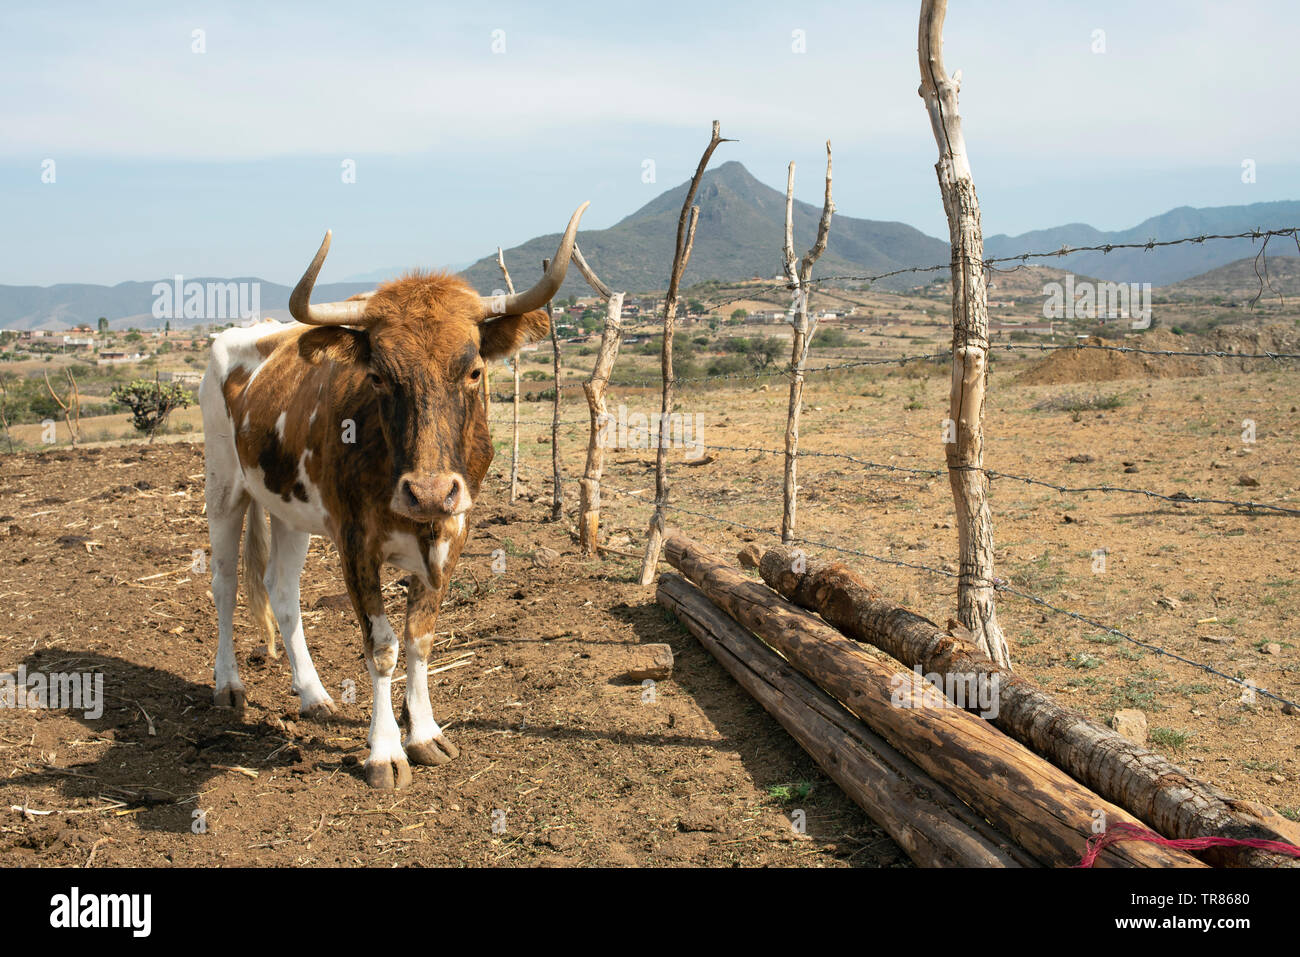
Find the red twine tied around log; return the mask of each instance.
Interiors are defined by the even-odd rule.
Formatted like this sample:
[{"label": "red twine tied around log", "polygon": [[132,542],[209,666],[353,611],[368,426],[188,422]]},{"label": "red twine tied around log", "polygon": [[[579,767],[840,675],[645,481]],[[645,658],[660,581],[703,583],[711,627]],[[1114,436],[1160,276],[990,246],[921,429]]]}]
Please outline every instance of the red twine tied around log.
[{"label": "red twine tied around log", "polygon": [[1086,852],[1081,860],[1074,868],[1091,868],[1100,852],[1110,845],[1125,841],[1139,840],[1188,851],[1203,850],[1214,847],[1246,847],[1263,850],[1294,857],[1300,857],[1300,847],[1285,842],[1260,839],[1235,839],[1216,837],[1205,837],[1186,839],[1170,839],[1135,824],[1122,822],[1113,825],[1105,832],[1088,840]]}]

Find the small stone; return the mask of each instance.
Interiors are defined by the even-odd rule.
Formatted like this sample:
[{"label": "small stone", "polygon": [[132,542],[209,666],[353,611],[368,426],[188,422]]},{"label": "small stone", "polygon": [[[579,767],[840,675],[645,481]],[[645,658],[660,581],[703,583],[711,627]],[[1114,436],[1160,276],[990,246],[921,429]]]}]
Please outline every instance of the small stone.
[{"label": "small stone", "polygon": [[678,821],[678,830],[685,833],[698,832],[721,832],[724,828],[725,814],[719,809],[714,807],[700,806],[691,806]]},{"label": "small stone", "polygon": [[546,547],[540,547],[532,553],[531,558],[534,566],[544,568],[555,564],[560,558],[559,552]]},{"label": "small stone", "polygon": [[1180,602],[1176,599],[1167,596],[1163,596],[1156,601],[1156,604],[1167,609],[1173,610],[1176,609],[1180,606]]},{"label": "small stone", "polygon": [[1235,484],[1239,486],[1248,487],[1258,487],[1260,484],[1258,480],[1252,476],[1244,474],[1239,476]]},{"label": "small stone", "polygon": [[757,545],[751,544],[741,549],[737,554],[737,559],[740,565],[744,568],[751,569],[758,568],[760,564],[762,556],[762,551]]},{"label": "small stone", "polygon": [[640,682],[648,679],[656,681],[666,680],[671,677],[674,661],[672,648],[662,642],[633,646],[630,663],[625,673],[627,678],[634,682]]},{"label": "small stone", "polygon": [[1095,457],[1087,453],[1081,453],[1070,456],[1067,460],[1068,462],[1078,464],[1086,464],[1096,461]]},{"label": "small stone", "polygon": [[1280,655],[1282,650],[1280,644],[1275,642],[1271,642],[1264,645],[1263,652],[1268,655]]},{"label": "small stone", "polygon": [[1147,721],[1144,712],[1136,709],[1126,709],[1115,712],[1111,720],[1111,727],[1121,735],[1137,744],[1145,744],[1147,740]]},{"label": "small stone", "polygon": [[1130,465],[1124,468],[1124,473],[1131,474],[1139,472],[1139,468],[1135,465]]},{"label": "small stone", "polygon": [[1221,644],[1232,644],[1236,641],[1234,637],[1226,635],[1202,635],[1199,639],[1206,642]]}]

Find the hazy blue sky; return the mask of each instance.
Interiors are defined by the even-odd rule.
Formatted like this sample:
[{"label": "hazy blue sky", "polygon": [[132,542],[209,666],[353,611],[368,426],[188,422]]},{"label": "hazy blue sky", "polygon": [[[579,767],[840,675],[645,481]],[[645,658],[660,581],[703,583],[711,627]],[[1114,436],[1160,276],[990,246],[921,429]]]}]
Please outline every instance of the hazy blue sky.
[{"label": "hazy blue sky", "polygon": [[[326,281],[389,266],[461,263],[562,225],[580,200],[593,200],[584,225],[607,227],[690,174],[716,117],[738,142],[719,148],[716,161],[739,159],[762,181],[782,188],[786,162],[799,161],[799,198],[818,202],[824,139],[834,141],[836,206],[846,215],[904,221],[936,236],[947,236],[933,166],[937,154],[917,90],[916,27],[919,0],[843,3],[679,2],[321,3],[5,4],[0,19],[0,283],[115,282],[164,276],[253,275],[284,282],[295,281],[327,226],[336,230]],[[946,65],[963,70],[961,105],[987,233],[1018,232],[1075,221],[1119,229],[1178,205],[1213,206],[1300,197],[1294,46],[1300,31],[1300,6],[1287,2],[1178,0],[1072,2],[951,0],[946,32]],[[1257,163],[1257,183],[1241,183],[1242,159]],[[657,183],[641,182],[645,159],[656,162]],[[192,52],[195,29],[205,30],[206,53]],[[346,159],[356,163],[356,183],[341,182]],[[45,160],[55,161],[55,183],[41,183]],[[1094,30],[1104,30],[1105,53],[1093,53]],[[804,31],[806,53],[793,52],[795,30]]]}]

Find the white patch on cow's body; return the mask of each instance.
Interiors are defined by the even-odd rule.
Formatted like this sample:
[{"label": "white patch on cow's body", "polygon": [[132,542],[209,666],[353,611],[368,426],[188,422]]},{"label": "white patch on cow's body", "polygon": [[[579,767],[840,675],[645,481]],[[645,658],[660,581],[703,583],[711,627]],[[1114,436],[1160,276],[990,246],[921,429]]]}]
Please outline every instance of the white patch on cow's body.
[{"label": "white patch on cow's body", "polygon": [[283,441],[285,433],[285,429],[287,422],[287,411],[282,411],[275,422],[275,431],[278,438]]},{"label": "white patch on cow's body", "polygon": [[450,547],[450,538],[442,538],[435,541],[430,550],[429,560],[431,565],[441,574],[444,570]]},{"label": "white patch on cow's body", "polygon": [[287,502],[281,495],[266,487],[264,471],[256,466],[243,472],[244,485],[250,495],[271,514],[282,520],[295,530],[318,535],[328,535],[328,514],[319,491],[308,475],[305,465],[311,450],[306,450],[300,455],[295,477],[302,485],[307,497],[306,502],[291,493]]},{"label": "white patch on cow's body", "polygon": [[388,563],[404,571],[417,575],[425,586],[432,587],[427,562],[421,554],[416,536],[410,533],[400,532],[391,532],[383,543],[383,560]]},{"label": "white patch on cow's body", "polygon": [[313,425],[318,413],[319,409],[319,405],[317,405],[309,415],[307,424],[309,429]]}]

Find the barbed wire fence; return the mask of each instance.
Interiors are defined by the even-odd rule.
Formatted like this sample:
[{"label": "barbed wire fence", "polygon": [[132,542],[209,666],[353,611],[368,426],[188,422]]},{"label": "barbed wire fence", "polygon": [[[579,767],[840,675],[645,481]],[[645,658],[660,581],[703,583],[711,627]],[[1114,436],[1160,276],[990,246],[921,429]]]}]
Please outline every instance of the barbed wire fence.
[{"label": "barbed wire fence", "polygon": [[[1300,508],[1274,502],[1197,496],[1185,492],[1116,485],[1068,485],[1034,476],[981,467],[976,470],[991,482],[1009,482],[1050,490],[1061,496],[1094,494],[1134,496],[1183,508],[1206,506],[1229,508],[1240,514],[1300,517]],[[1300,705],[1251,681],[1133,635],[1097,619],[1062,606],[998,577],[991,582],[996,594],[1006,596],[1099,630],[1099,632],[1242,687],[1243,701],[1256,695],[1269,699],[1294,712]],[[1165,358],[1224,359],[1279,363],[1300,358],[1300,353],[1275,351],[1246,352],[1229,349],[1176,350],[1082,341],[1073,344],[997,343],[991,347],[1011,352],[1040,353],[1090,350]],[[984,259],[986,269],[1002,262],[1020,262],[1087,251],[1109,252],[1116,249],[1152,249],[1190,243],[1235,239],[1264,240],[1282,235],[1295,240],[1300,250],[1300,227],[1229,234],[1209,234],[1172,240],[1078,247]],[[795,543],[958,582],[963,574],[931,565],[880,555],[795,532]],[[847,463],[877,474],[934,480],[949,474],[950,468],[917,468],[875,461],[851,453],[801,448],[798,456]],[[843,360],[803,369],[804,375],[822,375],[859,369],[951,360],[952,349],[939,352],[880,357],[823,356]],[[721,525],[781,541],[781,531],[670,501],[663,504],[671,512],[707,523]],[[674,383],[681,385],[742,382],[791,376],[789,367],[675,377]],[[746,442],[738,444],[707,443],[697,435],[690,441],[693,452],[722,452],[784,457],[786,450]],[[650,415],[645,446],[613,446],[617,449],[655,449],[668,438],[667,422]],[[894,270],[872,276],[811,279],[812,283],[855,280],[873,282],[889,276],[951,268],[950,264]],[[604,482],[602,488],[620,499],[654,508],[655,501],[647,496],[651,489],[631,490]],[[663,380],[628,380],[611,372],[607,383],[619,389],[657,388]],[[577,428],[594,426],[586,419],[521,420],[521,425]],[[1256,268],[1262,283],[1266,282],[1267,268],[1261,247]],[[550,383],[552,389],[582,388],[582,382]],[[750,298],[749,294],[714,303],[711,308]],[[549,473],[521,462],[520,468],[539,474]],[[771,288],[787,288],[785,283],[773,282]],[[600,544],[597,551],[611,551]]]}]

